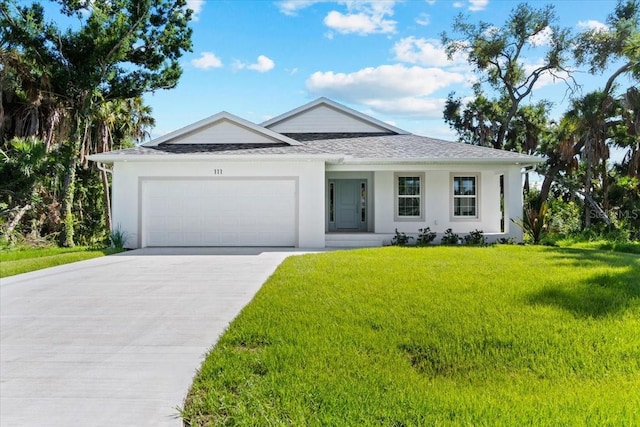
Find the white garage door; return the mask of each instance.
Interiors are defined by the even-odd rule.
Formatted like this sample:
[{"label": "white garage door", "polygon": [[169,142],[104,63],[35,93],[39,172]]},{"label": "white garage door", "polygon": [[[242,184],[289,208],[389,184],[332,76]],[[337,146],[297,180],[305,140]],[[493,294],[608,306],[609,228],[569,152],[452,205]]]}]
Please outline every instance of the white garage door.
[{"label": "white garage door", "polygon": [[144,181],[142,185],[142,218],[143,246],[295,246],[296,242],[297,215],[296,202],[296,182],[290,179],[253,180],[195,180],[170,180]]}]

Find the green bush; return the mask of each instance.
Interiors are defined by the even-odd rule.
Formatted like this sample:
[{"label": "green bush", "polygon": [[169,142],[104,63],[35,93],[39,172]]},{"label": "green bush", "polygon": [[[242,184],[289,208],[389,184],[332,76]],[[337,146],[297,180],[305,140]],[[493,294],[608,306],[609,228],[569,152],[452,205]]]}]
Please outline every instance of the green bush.
[{"label": "green bush", "polygon": [[436,237],[436,233],[431,231],[429,227],[425,227],[427,228],[417,230],[419,231],[419,232],[417,240],[417,245],[422,246],[430,244]]},{"label": "green bush", "polygon": [[533,204],[525,206],[523,210],[523,218],[517,220],[511,219],[512,222],[522,228],[523,232],[532,240],[534,244],[539,244],[547,232],[548,228],[548,205],[546,202],[542,202],[539,207],[538,207]]},{"label": "green bush", "polygon": [[564,236],[579,232],[582,226],[582,213],[579,205],[572,201],[566,202],[562,200],[554,199],[549,202],[549,232],[555,234],[565,235]]},{"label": "green bush", "polygon": [[478,230],[476,229],[469,234],[463,237],[463,241],[465,245],[479,246],[486,245],[486,238],[484,235],[482,230]]},{"label": "green bush", "polygon": [[446,245],[455,245],[460,243],[460,238],[458,234],[453,233],[452,229],[450,228],[446,230],[441,240],[441,244]]},{"label": "green bush", "polygon": [[399,232],[397,228],[395,230],[395,236],[392,238],[391,243],[394,246],[407,246],[411,240],[415,239],[411,236],[407,236],[405,232]]}]

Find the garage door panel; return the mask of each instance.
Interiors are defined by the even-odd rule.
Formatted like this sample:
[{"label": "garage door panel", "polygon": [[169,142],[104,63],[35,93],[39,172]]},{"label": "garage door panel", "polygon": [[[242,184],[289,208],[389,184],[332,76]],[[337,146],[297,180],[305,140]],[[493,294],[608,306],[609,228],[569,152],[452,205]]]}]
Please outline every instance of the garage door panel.
[{"label": "garage door panel", "polygon": [[143,182],[143,197],[142,222],[145,246],[294,246],[296,242],[296,185],[294,180],[230,180],[208,181],[204,180],[150,181]]}]

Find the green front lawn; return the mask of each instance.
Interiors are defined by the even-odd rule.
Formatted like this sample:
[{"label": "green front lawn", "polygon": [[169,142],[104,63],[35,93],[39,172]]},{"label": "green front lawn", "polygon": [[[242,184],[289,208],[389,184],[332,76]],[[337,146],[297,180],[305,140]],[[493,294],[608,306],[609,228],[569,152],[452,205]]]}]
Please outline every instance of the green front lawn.
[{"label": "green front lawn", "polygon": [[48,248],[23,248],[12,250],[0,250],[0,278],[42,269],[83,260],[94,258],[120,252],[118,249],[99,249],[82,247],[66,248],[61,248],[52,247]]},{"label": "green front lawn", "polygon": [[182,416],[193,425],[389,426],[482,425],[625,426],[640,425],[640,259],[637,255],[589,250],[512,246],[498,246],[482,248],[454,247],[368,249],[296,256],[286,260],[227,330],[201,367],[186,401]]}]

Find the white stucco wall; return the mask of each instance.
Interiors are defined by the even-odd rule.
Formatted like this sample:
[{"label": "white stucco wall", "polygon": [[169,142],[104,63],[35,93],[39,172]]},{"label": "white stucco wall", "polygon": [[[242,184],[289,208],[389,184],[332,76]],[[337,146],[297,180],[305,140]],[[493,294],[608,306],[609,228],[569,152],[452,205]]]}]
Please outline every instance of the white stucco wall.
[{"label": "white stucco wall", "polygon": [[213,162],[202,161],[180,162],[119,162],[114,164],[113,193],[113,227],[119,227],[127,234],[127,247],[134,248],[139,247],[140,237],[140,180],[147,178],[193,178],[228,179],[236,177],[249,178],[271,177],[296,178],[298,182],[297,204],[298,210],[298,237],[297,246],[308,248],[324,247],[325,204],[324,169],[324,161],[298,161],[262,162],[217,161]]}]

